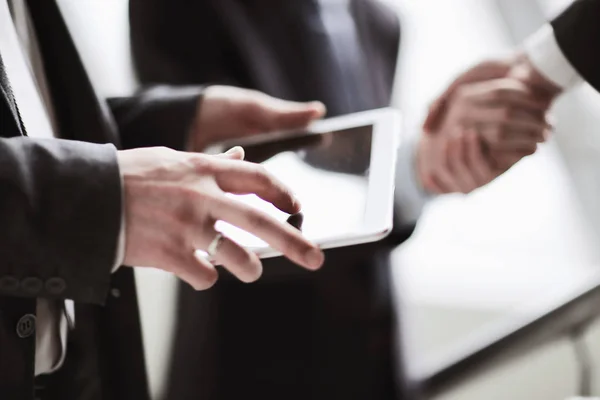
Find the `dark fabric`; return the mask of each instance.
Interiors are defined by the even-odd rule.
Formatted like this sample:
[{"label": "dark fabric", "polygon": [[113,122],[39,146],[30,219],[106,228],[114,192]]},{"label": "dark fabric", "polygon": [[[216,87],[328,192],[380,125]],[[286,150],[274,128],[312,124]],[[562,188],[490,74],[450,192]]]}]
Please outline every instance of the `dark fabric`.
[{"label": "dark fabric", "polygon": [[[311,4],[298,6],[296,1],[262,0],[199,0],[195,1],[177,0],[130,0],[130,15],[132,51],[139,78],[145,84],[158,84],[165,83],[181,85],[213,83],[255,88],[277,97],[300,101],[321,100],[327,105],[330,116],[356,111],[338,99],[340,89],[330,83],[334,76],[324,77],[324,72],[333,67],[322,65],[321,55],[331,48],[319,21],[312,20],[313,24],[297,17],[297,8],[311,8]],[[367,0],[351,0],[351,9],[367,64],[364,79],[369,82],[374,94],[366,108],[377,108],[389,105],[399,45],[399,27],[396,15],[377,1]],[[335,63],[327,53],[327,64]]]},{"label": "dark fabric", "polygon": [[559,46],[567,58],[584,79],[590,83],[595,89],[600,91],[600,25],[599,21],[600,17],[600,0],[576,0],[572,5],[552,22],[555,33]]},{"label": "dark fabric", "polygon": [[[24,133],[21,119],[8,79],[6,75],[4,64],[1,55],[0,58],[0,94],[2,98],[2,106],[0,109],[0,123],[6,123],[7,128],[10,125],[18,132],[7,132],[4,136],[9,137],[23,135]],[[14,124],[10,124],[4,119],[11,117],[14,119]]]},{"label": "dark fabric", "polygon": [[[328,251],[324,269],[316,273],[304,271],[283,259],[266,260],[263,278],[253,286],[240,283],[223,271],[215,288],[205,292],[196,292],[184,284],[180,284],[178,317],[166,400],[231,400],[240,398],[275,399],[396,399],[404,388],[396,384],[403,379],[402,364],[393,357],[395,320],[390,285],[389,252],[412,232],[412,226],[398,226],[388,239],[379,243]],[[396,15],[377,1],[350,0],[351,13],[359,37],[358,50],[364,57],[351,67],[355,80],[353,90],[344,89],[349,83],[342,74],[342,68],[320,18],[316,0],[195,0],[130,0],[130,12],[132,51],[138,74],[143,84],[231,84],[260,90],[274,96],[297,101],[319,100],[325,102],[330,116],[389,106],[399,46],[399,25]],[[352,99],[362,92],[361,99]]]},{"label": "dark fabric", "polygon": [[[106,102],[99,98],[87,74],[60,12],[54,0],[28,2],[40,44],[61,136],[70,140],[31,140],[26,137],[4,68],[0,59],[0,239],[3,244],[0,248],[0,397],[12,400],[30,400],[34,398],[34,381],[35,333],[23,338],[19,337],[19,324],[23,317],[35,315],[36,297],[70,298],[76,301],[76,325],[70,333],[65,364],[45,385],[44,398],[66,400],[144,400],[149,399],[133,270],[124,266],[115,274],[109,274],[115,259],[122,209],[121,185],[115,150],[121,142],[131,146],[158,145],[182,146],[200,100],[201,89],[182,91],[176,88],[144,91],[130,98],[115,99],[112,104],[117,115],[118,126]],[[65,284],[63,290],[56,291],[56,282]]]},{"label": "dark fabric", "polygon": [[122,140],[124,148],[132,148],[158,146],[164,146],[179,150],[184,150],[193,118],[199,108],[203,87],[199,85],[195,86],[177,87],[160,85],[162,86],[150,86],[141,91],[136,97],[110,98],[109,103],[122,133]]}]

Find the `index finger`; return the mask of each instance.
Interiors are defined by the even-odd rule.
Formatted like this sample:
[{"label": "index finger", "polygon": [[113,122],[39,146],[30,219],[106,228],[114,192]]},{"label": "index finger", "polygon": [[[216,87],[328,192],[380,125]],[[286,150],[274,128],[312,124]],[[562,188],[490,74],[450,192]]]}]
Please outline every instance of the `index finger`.
[{"label": "index finger", "polygon": [[290,214],[294,214],[300,211],[301,206],[299,201],[285,184],[266,170],[264,166],[248,162],[238,161],[234,160],[220,159],[215,165],[213,172],[218,185],[223,191],[235,194],[255,194],[264,200],[268,201],[281,210]]},{"label": "index finger", "polygon": [[222,196],[213,214],[213,218],[225,221],[246,231],[265,241],[274,249],[280,252],[290,260],[308,269],[318,269],[324,261],[324,256],[321,250],[302,236],[300,232],[285,222],[281,222],[264,212],[235,199]]}]

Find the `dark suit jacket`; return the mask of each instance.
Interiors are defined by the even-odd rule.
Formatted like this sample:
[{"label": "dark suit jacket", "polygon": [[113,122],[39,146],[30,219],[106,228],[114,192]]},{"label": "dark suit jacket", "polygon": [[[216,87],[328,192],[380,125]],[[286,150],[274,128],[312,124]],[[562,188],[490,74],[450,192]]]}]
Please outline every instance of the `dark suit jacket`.
[{"label": "dark suit jacket", "polygon": [[[170,381],[165,399],[185,399],[226,400],[242,398],[273,399],[376,399],[394,397],[393,374],[403,375],[392,367],[393,310],[389,292],[389,269],[387,252],[407,236],[412,227],[404,227],[383,243],[328,251],[326,264],[319,273],[305,273],[281,259],[266,261],[264,277],[257,284],[245,285],[223,276],[216,286],[207,292],[195,293],[186,284],[180,287],[178,324],[174,346]],[[399,45],[399,25],[396,15],[378,2],[370,0],[350,0],[352,13],[364,55],[365,66],[361,81],[366,84],[363,107],[342,96],[343,88],[334,85],[336,71],[331,69],[331,46],[319,23],[305,21],[296,13],[300,2],[315,4],[313,0],[130,0],[132,52],[139,76],[144,84],[169,83],[179,84],[210,83],[229,84],[261,90],[271,95],[293,100],[322,100],[326,105],[330,116],[389,105]]]},{"label": "dark suit jacket", "polygon": [[600,25],[597,20],[600,16],[600,0],[577,0],[552,22],[558,44],[567,58],[584,79],[598,90],[600,90],[600,56],[597,51],[600,47]]},{"label": "dark suit jacket", "polygon": [[556,38],[561,49],[571,63],[583,78],[600,92],[600,55],[598,50],[600,49],[600,0],[577,0],[565,11],[552,22]]},{"label": "dark suit jacket", "polygon": [[122,204],[120,176],[116,158],[116,147],[166,144],[176,148],[182,147],[187,126],[197,107],[200,89],[193,94],[165,88],[155,88],[130,98],[112,99],[110,106],[98,97],[86,73],[60,13],[53,0],[30,1],[30,8],[38,35],[62,137],[69,140],[28,140],[0,56],[0,393],[2,400],[33,400],[36,298],[71,299],[76,302],[76,326],[70,334],[66,363],[56,375],[56,386],[49,389],[56,399],[90,400],[109,399],[148,399],[148,394],[133,273],[132,269],[123,267],[114,275],[110,274],[116,251],[116,240],[120,227]]}]

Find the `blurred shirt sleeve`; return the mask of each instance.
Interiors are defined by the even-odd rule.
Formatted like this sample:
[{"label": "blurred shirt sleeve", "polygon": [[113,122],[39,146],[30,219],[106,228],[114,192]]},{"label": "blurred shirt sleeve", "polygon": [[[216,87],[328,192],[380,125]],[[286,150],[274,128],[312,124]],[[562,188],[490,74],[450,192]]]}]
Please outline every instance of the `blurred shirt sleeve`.
[{"label": "blurred shirt sleeve", "polygon": [[420,135],[411,135],[408,137],[404,138],[399,149],[397,166],[396,171],[396,187],[395,194],[398,216],[401,223],[413,223],[417,221],[425,205],[432,197],[423,189],[417,176],[416,163],[416,158],[418,146],[418,142]]},{"label": "blurred shirt sleeve", "polygon": [[565,56],[560,48],[554,33],[552,26],[548,23],[541,28],[527,39],[524,44],[524,49],[532,64],[536,67],[539,72],[556,85],[565,90],[573,87],[583,81],[581,77]]}]

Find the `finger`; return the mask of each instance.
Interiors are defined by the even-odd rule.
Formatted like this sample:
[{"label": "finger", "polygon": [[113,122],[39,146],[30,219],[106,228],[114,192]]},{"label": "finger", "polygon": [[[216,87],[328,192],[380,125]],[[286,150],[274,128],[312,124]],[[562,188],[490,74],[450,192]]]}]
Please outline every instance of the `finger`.
[{"label": "finger", "polygon": [[234,199],[222,196],[214,208],[214,218],[225,221],[260,238],[288,258],[296,263],[309,269],[317,269],[322,265],[324,258],[322,251],[303,237],[300,232],[284,222],[280,221],[257,209]]},{"label": "finger", "polygon": [[480,126],[477,129],[482,139],[492,149],[506,151],[520,151],[532,153],[537,147],[537,143],[545,142],[546,138],[544,131],[540,132],[528,130],[524,130],[511,124],[496,125]]},{"label": "finger", "polygon": [[245,150],[240,146],[236,146],[232,148],[223,153],[215,155],[216,157],[234,160],[244,160],[245,156]]},{"label": "finger", "polygon": [[[214,261],[225,268],[240,280],[247,283],[253,282],[259,279],[262,273],[262,265],[260,260],[257,255],[242,247],[227,237],[223,237],[214,257]],[[213,239],[218,233],[214,231]],[[205,244],[206,249],[209,244]]]},{"label": "finger", "polygon": [[433,175],[430,175],[424,184],[424,186],[428,192],[439,195],[444,194],[451,193],[451,191],[445,188],[441,183],[437,177]]},{"label": "finger", "polygon": [[472,171],[473,176],[476,183],[476,187],[480,187],[490,182],[494,179],[491,163],[486,158],[484,154],[484,149],[479,137],[478,136],[476,131],[472,129],[468,129],[466,132],[466,143],[467,147],[466,156],[467,164],[470,171]]},{"label": "finger", "polygon": [[450,171],[454,177],[454,180],[458,186],[461,193],[468,193],[476,188],[477,186],[475,179],[474,179],[470,170],[466,163],[466,136],[460,131],[454,133],[452,139],[450,137],[448,162]]},{"label": "finger", "polygon": [[285,130],[304,128],[314,120],[321,118],[325,115],[326,110],[324,104],[320,102],[301,103],[282,100],[269,97],[262,106],[258,108],[256,118],[264,131]]},{"label": "finger", "polygon": [[515,107],[524,109],[532,112],[545,113],[548,108],[548,101],[535,95],[527,85],[515,79],[506,78],[482,83],[471,84],[469,92],[475,102],[486,105],[509,105]]},{"label": "finger", "polygon": [[443,138],[443,142],[441,144],[441,148],[439,160],[437,160],[437,164],[434,169],[434,176],[432,177],[435,185],[441,189],[443,193],[461,192],[461,188],[459,183],[451,170],[451,159],[454,155],[456,151],[454,144],[449,138]]},{"label": "finger", "polygon": [[295,214],[301,210],[301,206],[300,202],[292,193],[288,187],[270,173],[261,165],[252,163],[229,160],[219,160],[212,171],[219,187],[224,191],[235,194],[255,194],[261,198],[271,203],[279,209],[290,214]]},{"label": "finger", "polygon": [[207,260],[200,256],[196,255],[195,250],[191,248],[189,252],[178,252],[171,255],[168,269],[181,279],[188,283],[196,290],[205,290],[213,286],[216,282],[218,278],[218,273],[213,265]]},{"label": "finger", "polygon": [[507,125],[514,129],[536,133],[538,136],[543,137],[543,132],[548,129],[548,124],[544,117],[525,112],[521,110],[504,107],[473,106],[466,109],[464,113],[465,117],[465,124],[472,125]]},{"label": "finger", "polygon": [[442,96],[433,102],[430,107],[428,114],[423,124],[422,130],[426,133],[432,133],[436,131],[441,123],[445,114],[447,113],[448,94],[442,94]]},{"label": "finger", "polygon": [[430,133],[437,130],[447,110],[447,105],[448,101],[459,87],[465,84],[498,78],[506,76],[510,70],[511,66],[510,62],[502,60],[491,60],[479,64],[466,71],[451,83],[448,87],[431,106],[427,117],[423,125],[423,131]]}]

